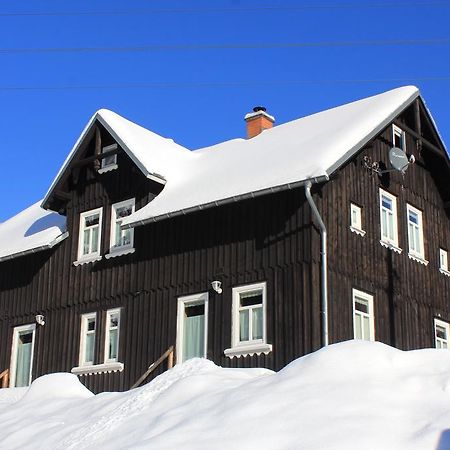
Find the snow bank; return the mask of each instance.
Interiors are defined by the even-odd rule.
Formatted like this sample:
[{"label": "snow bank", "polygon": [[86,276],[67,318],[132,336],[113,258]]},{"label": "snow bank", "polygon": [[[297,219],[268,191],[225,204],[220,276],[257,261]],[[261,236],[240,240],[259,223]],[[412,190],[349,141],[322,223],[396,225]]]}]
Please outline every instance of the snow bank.
[{"label": "snow bank", "polygon": [[[206,360],[194,359],[175,367],[145,386],[128,392],[91,395],[72,377],[64,377],[60,374],[48,376],[36,381],[22,399],[6,407],[2,400],[5,391],[0,390],[0,448],[17,449],[37,448],[56,449],[109,448],[184,449],[249,449],[368,450],[375,449],[442,450],[450,448],[450,351],[432,349],[403,352],[379,343],[351,341],[334,345],[293,362],[278,373],[260,369],[223,369]],[[52,392],[52,379],[58,393]]]}]

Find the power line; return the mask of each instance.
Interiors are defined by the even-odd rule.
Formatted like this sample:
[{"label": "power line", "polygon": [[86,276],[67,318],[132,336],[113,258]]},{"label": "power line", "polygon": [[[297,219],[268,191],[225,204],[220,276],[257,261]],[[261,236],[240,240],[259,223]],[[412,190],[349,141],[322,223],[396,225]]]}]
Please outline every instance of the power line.
[{"label": "power line", "polygon": [[56,12],[58,11],[46,11],[4,12],[0,13],[0,17],[26,17],[49,16],[89,16],[112,15],[131,15],[154,14],[184,14],[225,13],[270,12],[287,12],[311,10],[340,9],[382,8],[433,7],[445,7],[450,6],[450,1],[417,1],[413,2],[400,2],[344,3],[309,4],[292,6],[270,6],[248,7],[224,8],[150,8],[131,10],[126,10],[78,11]]},{"label": "power line", "polygon": [[450,44],[450,38],[440,38],[438,39],[402,39],[380,40],[342,41],[322,41],[275,43],[247,43],[225,44],[180,44],[170,45],[162,44],[139,46],[115,47],[59,47],[37,48],[0,48],[0,54],[43,53],[116,53],[164,51],[185,51],[208,50],[245,49],[282,49],[330,47],[352,47],[375,46],[403,46],[426,45],[445,45]]},{"label": "power line", "polygon": [[215,88],[242,87],[260,85],[277,86],[325,84],[349,84],[380,83],[395,82],[399,83],[420,82],[446,82],[450,81],[450,76],[431,76],[429,77],[382,78],[364,79],[330,79],[290,80],[257,80],[213,82],[163,82],[141,83],[108,84],[90,85],[30,86],[0,86],[0,91],[65,91],[88,90],[143,89],[176,88]]}]

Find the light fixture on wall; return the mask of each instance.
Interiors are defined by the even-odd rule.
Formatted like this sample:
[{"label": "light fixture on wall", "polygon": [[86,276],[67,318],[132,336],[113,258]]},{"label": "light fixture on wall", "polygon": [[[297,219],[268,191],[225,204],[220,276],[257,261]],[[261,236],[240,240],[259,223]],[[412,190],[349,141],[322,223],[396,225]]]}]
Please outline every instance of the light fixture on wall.
[{"label": "light fixture on wall", "polygon": [[222,292],[221,283],[222,285],[221,281],[215,280],[216,281],[212,281],[211,284],[212,289],[219,294],[223,293]]},{"label": "light fixture on wall", "polygon": [[43,315],[40,314],[35,316],[35,320],[38,325],[44,326],[45,324],[45,319],[44,315]]}]

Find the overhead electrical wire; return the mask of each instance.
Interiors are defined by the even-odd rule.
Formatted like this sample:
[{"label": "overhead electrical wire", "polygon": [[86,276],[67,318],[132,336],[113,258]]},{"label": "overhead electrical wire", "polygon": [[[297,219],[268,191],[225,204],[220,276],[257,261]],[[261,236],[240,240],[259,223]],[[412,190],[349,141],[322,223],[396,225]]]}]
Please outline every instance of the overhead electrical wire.
[{"label": "overhead electrical wire", "polygon": [[254,43],[200,44],[159,44],[139,46],[109,47],[63,47],[23,48],[0,48],[0,54],[43,53],[120,53],[164,51],[187,51],[210,50],[269,49],[283,49],[333,47],[396,46],[433,45],[446,45],[450,44],[450,38],[439,38],[435,39],[400,39],[378,40],[344,41],[321,41],[299,42],[271,43]]},{"label": "overhead electrical wire", "polygon": [[83,11],[22,11],[0,12],[0,17],[22,17],[45,16],[89,16],[112,15],[131,15],[154,14],[188,14],[221,13],[272,12],[289,12],[306,10],[347,9],[376,8],[382,8],[435,7],[443,7],[450,6],[450,1],[415,1],[411,2],[371,2],[367,3],[359,2],[335,3],[315,3],[291,6],[282,6],[278,5],[270,6],[246,7],[188,8],[151,8],[115,10]]},{"label": "overhead electrical wire", "polygon": [[58,86],[54,85],[44,86],[0,86],[0,91],[61,91],[113,89],[127,89],[192,88],[215,88],[242,87],[260,85],[280,86],[285,85],[320,84],[352,84],[375,83],[382,83],[395,82],[399,83],[412,82],[445,82],[450,81],[450,76],[432,76],[428,77],[383,78],[365,79],[331,79],[291,80],[259,80],[237,81],[211,82],[164,82],[109,84],[87,85],[64,85]]}]

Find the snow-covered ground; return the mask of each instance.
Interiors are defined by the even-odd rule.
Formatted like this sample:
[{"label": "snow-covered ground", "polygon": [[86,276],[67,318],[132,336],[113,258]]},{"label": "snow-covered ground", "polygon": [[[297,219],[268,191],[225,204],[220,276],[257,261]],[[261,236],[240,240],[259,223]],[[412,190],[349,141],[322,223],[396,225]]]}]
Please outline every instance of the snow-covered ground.
[{"label": "snow-covered ground", "polygon": [[105,393],[94,395],[80,384],[77,378],[70,374],[55,374],[38,378],[30,388],[0,390],[0,449],[60,449],[107,448],[184,449],[231,449],[384,450],[450,450],[450,351],[432,349],[403,352],[379,343],[350,341],[331,346],[295,361],[277,373],[261,369],[223,369],[206,360],[193,359],[166,372],[144,387],[123,393]]}]

